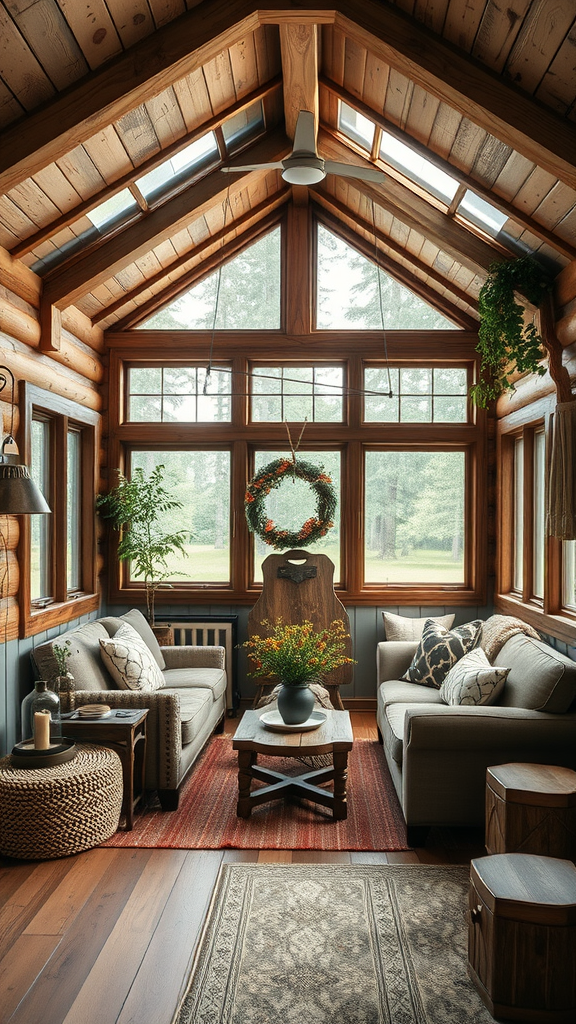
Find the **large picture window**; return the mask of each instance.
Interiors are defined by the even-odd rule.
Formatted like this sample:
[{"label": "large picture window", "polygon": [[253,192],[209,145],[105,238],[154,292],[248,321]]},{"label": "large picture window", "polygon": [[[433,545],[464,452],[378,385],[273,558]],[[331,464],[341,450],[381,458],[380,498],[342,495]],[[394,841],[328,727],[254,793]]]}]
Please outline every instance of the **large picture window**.
[{"label": "large picture window", "polygon": [[464,583],[465,517],[465,454],[460,451],[367,451],[365,459],[365,579],[367,583],[435,584],[451,585]]},{"label": "large picture window", "polygon": [[[316,506],[314,493],[307,483],[297,478],[293,480],[286,478],[280,487],[271,491],[266,502],[266,508],[269,518],[281,527],[292,531],[298,530],[307,519],[315,514]],[[304,545],[308,551],[327,554],[335,565],[334,582],[340,583],[341,458],[340,451],[312,451],[306,450],[299,453],[302,460],[322,468],[331,477],[333,486],[339,498],[334,526],[325,537],[311,545]],[[273,551],[256,536],[254,542],[254,579],[258,582],[262,581],[261,563]],[[291,459],[291,451],[281,450],[279,451],[256,451],[254,462],[256,472],[272,461],[282,457]]]},{"label": "large picture window", "polygon": [[230,583],[230,452],[218,450],[152,451],[133,450],[131,456],[131,470],[141,468],[147,478],[156,466],[164,465],[164,487],[183,506],[166,514],[159,526],[169,532],[186,531],[185,547],[187,558],[177,551],[168,558],[169,580],[172,586],[180,581],[199,583]]},{"label": "large picture window", "polygon": [[552,634],[573,642],[573,631],[576,620],[576,574],[575,541],[562,542],[546,535],[546,492],[548,475],[547,418],[524,425],[524,409],[519,414],[514,413],[499,422],[500,439],[498,468],[499,490],[499,548],[496,602],[499,610],[526,619],[545,633],[549,628]]},{"label": "large picture window", "polygon": [[23,450],[32,476],[52,509],[49,515],[22,517],[22,571],[20,593],[21,634],[27,636],[71,620],[97,608],[99,603],[96,580],[96,548],[94,495],[97,489],[96,458],[98,447],[100,415],[76,403],[23,381],[21,411]]},{"label": "large picture window", "polygon": [[[173,411],[174,380],[183,384],[176,397],[191,406],[203,396],[206,338],[185,335],[166,346],[166,355],[135,359],[133,344],[115,346],[111,356],[111,373],[116,391],[110,406],[125,412],[114,430],[109,462],[129,475],[138,466],[148,475],[155,465],[165,465],[164,485],[183,506],[170,518],[169,530],[187,530],[186,557],[175,555],[171,563],[170,590],[158,597],[170,604],[255,604],[262,583],[262,561],[276,550],[249,532],[244,510],[246,484],[258,470],[281,456],[298,458],[325,468],[339,497],[333,527],[315,546],[300,545],[308,550],[325,553],[334,563],[334,582],[342,601],[357,604],[483,604],[486,569],[484,539],[476,524],[486,512],[484,445],[485,419],[468,405],[467,388],[473,377],[475,339],[455,332],[451,342],[452,355],[425,360],[426,338],[407,360],[405,348],[398,345],[391,358],[394,415],[370,406],[365,390],[385,391],[388,372],[380,339],[367,338],[359,352],[346,353],[340,336],[322,344],[321,359],[303,360],[299,341],[283,341],[280,361],[270,358],[277,341],[252,335],[244,340],[214,339],[213,365],[231,368],[223,377],[230,416],[198,420],[189,412],[182,419]],[[304,481],[287,479],[264,498],[267,517],[279,528],[295,533],[316,511],[316,495]],[[123,565],[109,595],[114,603],[130,602],[143,584]],[[149,354],[157,343],[157,334],[142,335]],[[135,399],[141,400],[142,417],[133,413]]]}]

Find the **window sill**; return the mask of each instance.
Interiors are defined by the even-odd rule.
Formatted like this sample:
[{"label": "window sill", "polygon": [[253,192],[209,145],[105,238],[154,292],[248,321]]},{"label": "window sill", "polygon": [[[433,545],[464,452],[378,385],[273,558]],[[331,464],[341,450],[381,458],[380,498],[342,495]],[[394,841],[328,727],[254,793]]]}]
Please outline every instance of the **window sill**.
[{"label": "window sill", "polygon": [[100,594],[85,594],[81,596],[62,603],[55,602],[36,610],[31,610],[23,619],[21,631],[21,636],[26,637],[35,635],[41,632],[67,623],[100,608]]},{"label": "window sill", "polygon": [[527,622],[536,629],[566,643],[571,646],[576,645],[576,615],[572,615],[570,612],[550,614],[545,612],[534,605],[524,603],[519,599],[509,594],[497,594],[494,599],[495,611],[504,614],[513,615]]}]

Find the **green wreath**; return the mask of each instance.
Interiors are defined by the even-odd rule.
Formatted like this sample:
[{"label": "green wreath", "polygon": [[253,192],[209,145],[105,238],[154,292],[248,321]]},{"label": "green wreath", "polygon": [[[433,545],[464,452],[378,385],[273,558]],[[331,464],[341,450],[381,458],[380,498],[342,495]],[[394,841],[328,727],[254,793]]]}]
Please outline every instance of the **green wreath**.
[{"label": "green wreath", "polygon": [[[300,460],[294,461],[284,457],[274,460],[257,473],[248,485],[245,496],[245,514],[250,531],[258,535],[263,542],[278,550],[295,547],[304,543],[311,544],[323,537],[334,524],[333,520],[337,503],[336,494],[330,477],[320,468],[314,465]],[[309,483],[316,496],[316,515],[306,520],[298,531],[281,530],[267,515],[265,507],[266,498],[272,489],[278,488],[287,477],[297,477]]]}]

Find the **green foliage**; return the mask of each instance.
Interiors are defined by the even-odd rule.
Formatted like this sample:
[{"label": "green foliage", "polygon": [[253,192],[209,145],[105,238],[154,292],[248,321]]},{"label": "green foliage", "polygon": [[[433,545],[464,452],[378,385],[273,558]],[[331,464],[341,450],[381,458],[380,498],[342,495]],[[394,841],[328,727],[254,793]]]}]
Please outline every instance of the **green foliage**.
[{"label": "green foliage", "polygon": [[277,618],[274,623],[264,619],[261,624],[270,635],[262,637],[255,634],[240,646],[246,647],[254,668],[249,674],[256,676],[275,676],[286,685],[296,685],[308,682],[353,661],[345,652],[349,636],[341,619],[334,620],[329,627],[317,632],[310,620],[295,624],[284,624],[282,618]]},{"label": "green foliage", "polygon": [[53,653],[58,666],[58,672],[61,677],[67,674],[67,663],[71,653],[71,642],[69,639],[64,641],[59,645],[57,644],[53,645]]},{"label": "green foliage", "polygon": [[480,317],[479,340],[477,350],[481,355],[479,382],[470,389],[470,397],[476,405],[485,408],[490,400],[498,398],[504,391],[514,389],[510,376],[514,370],[532,372],[542,376],[546,370],[540,365],[542,340],[533,323],[524,324],[524,307],[516,301],[514,291],[521,292],[534,306],[539,306],[551,283],[549,277],[540,265],[530,255],[511,261],[494,263],[490,266],[488,276],[480,292],[478,308]]},{"label": "green foliage", "polygon": [[157,465],[146,478],[141,468],[136,468],[130,481],[118,470],[118,484],[107,494],[98,496],[96,500],[97,511],[121,534],[118,546],[118,559],[131,561],[134,576],[142,579],[146,590],[147,612],[150,623],[154,624],[155,593],[173,573],[166,559],[177,550],[186,557],[184,542],[189,535],[189,531],[164,532],[159,524],[160,517],[171,510],[183,507],[182,503],[174,499],[163,485],[164,465]]}]

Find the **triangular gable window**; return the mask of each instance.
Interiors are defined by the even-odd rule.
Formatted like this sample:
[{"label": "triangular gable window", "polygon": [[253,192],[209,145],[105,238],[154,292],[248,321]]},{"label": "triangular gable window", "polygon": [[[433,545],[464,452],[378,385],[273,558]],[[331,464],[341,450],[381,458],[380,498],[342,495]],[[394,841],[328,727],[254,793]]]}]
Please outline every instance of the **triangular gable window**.
[{"label": "triangular gable window", "polygon": [[218,270],[182,293],[171,303],[137,326],[144,329],[189,330],[208,330],[214,328],[218,330],[275,330],[280,328],[281,250],[281,230],[278,226],[222,266],[220,276]]},{"label": "triangular gable window", "polygon": [[400,284],[346,243],[320,224],[318,230],[317,291],[317,328],[336,330],[370,330],[383,328],[393,330],[438,329],[455,329],[456,325],[406,287]]}]

